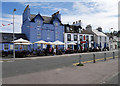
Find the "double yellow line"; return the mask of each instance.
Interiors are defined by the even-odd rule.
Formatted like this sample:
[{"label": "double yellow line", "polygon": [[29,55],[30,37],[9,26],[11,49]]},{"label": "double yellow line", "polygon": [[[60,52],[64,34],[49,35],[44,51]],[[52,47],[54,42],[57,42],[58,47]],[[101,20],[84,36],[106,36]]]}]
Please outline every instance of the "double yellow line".
[{"label": "double yellow line", "polygon": [[[91,61],[87,61],[81,62],[82,64],[89,63],[93,62],[93,60],[89,60]],[[103,61],[105,59],[103,58],[99,59],[94,60],[96,61]],[[107,57],[106,60],[114,58],[112,57]],[[73,63],[74,66],[78,65],[80,63]],[[118,56],[115,56],[116,59]]]}]

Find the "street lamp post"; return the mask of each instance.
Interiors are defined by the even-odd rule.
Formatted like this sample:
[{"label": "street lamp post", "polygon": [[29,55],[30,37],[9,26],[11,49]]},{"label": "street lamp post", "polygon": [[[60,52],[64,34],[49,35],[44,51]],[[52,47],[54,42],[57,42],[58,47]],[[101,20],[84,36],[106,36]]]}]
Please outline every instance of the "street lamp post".
[{"label": "street lamp post", "polygon": [[[16,10],[15,8],[13,11],[13,41],[14,43],[14,13]],[[15,45],[13,42],[13,57],[15,58]]]},{"label": "street lamp post", "polygon": [[112,39],[113,35],[112,37],[112,31],[110,31],[114,28],[110,28],[109,31],[111,35],[110,36],[110,50],[112,50]]}]

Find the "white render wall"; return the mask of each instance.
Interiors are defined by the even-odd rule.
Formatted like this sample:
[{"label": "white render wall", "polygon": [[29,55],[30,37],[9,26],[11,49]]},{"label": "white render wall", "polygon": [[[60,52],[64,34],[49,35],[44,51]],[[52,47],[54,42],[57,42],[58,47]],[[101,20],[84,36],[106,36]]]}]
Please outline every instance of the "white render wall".
[{"label": "white render wall", "polygon": [[[107,43],[109,47],[109,37],[106,36],[101,36],[101,42],[100,40],[100,36],[97,36],[97,39],[96,44],[97,42],[100,47],[100,41],[103,49],[104,47],[105,42],[106,42],[106,45]],[[106,37],[106,41],[105,41],[105,37]]]},{"label": "white render wall", "polygon": [[[91,41],[91,36],[94,36],[90,34],[84,34],[71,33],[64,33],[64,42],[65,44],[64,49],[67,49],[68,47],[68,43],[71,42],[77,43],[77,41],[74,41],[74,35],[77,35],[78,37],[78,44],[80,44],[80,37],[79,39],[80,35],[85,36],[83,35],[87,36],[88,35],[89,37],[89,47],[91,47],[91,43],[93,43],[93,41]],[[67,41],[67,34],[71,34],[71,41]],[[83,41],[84,41],[84,40],[83,39]],[[84,43],[83,42],[83,44],[84,44]],[[84,48],[84,47],[83,46],[83,48]]]}]

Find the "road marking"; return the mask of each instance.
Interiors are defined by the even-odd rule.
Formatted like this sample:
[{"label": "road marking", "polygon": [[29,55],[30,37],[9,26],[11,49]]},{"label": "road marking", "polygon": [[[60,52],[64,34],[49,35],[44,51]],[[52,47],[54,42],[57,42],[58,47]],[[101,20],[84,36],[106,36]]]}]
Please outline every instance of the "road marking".
[{"label": "road marking", "polygon": [[14,60],[0,60],[1,63],[6,62],[14,62]]},{"label": "road marking", "polygon": [[3,61],[0,61],[1,64]]},{"label": "road marking", "polygon": [[[93,60],[89,60],[91,61],[87,61],[81,62],[82,64],[89,63],[93,62]],[[102,59],[96,59],[96,61],[100,61],[105,59],[104,58],[100,58]],[[73,63],[74,66],[78,65],[80,63]],[[114,57],[108,57],[106,59],[109,60],[107,59],[112,59]],[[115,56],[116,59],[118,56]]]}]

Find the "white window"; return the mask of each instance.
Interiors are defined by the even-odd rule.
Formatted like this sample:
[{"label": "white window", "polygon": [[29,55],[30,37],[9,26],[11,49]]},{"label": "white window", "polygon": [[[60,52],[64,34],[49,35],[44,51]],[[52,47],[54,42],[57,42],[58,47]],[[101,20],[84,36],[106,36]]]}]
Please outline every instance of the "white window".
[{"label": "white window", "polygon": [[40,48],[41,50],[41,44],[37,44],[39,50]]},{"label": "white window", "polygon": [[80,41],[83,41],[83,36],[81,35],[79,35]]},{"label": "white window", "polygon": [[100,42],[101,40],[101,35],[100,37]]},{"label": "white window", "polygon": [[8,50],[9,49],[9,45],[8,44],[4,44],[4,50]]},{"label": "white window", "polygon": [[18,50],[18,45],[15,45],[15,50]]},{"label": "white window", "polygon": [[55,26],[58,27],[58,23],[56,21]]},{"label": "white window", "polygon": [[77,35],[74,35],[74,41],[77,41]]},{"label": "white window", "polygon": [[47,33],[47,39],[50,39],[50,30],[48,30]]},{"label": "white window", "polygon": [[92,35],[91,37],[91,41],[95,40],[94,39]]},{"label": "white window", "polygon": [[105,38],[105,43],[106,41],[106,36]]},{"label": "white window", "polygon": [[39,33],[37,33],[37,38],[41,38],[41,34]]},{"label": "white window", "polygon": [[16,38],[18,37],[14,37],[14,40],[18,39]]},{"label": "white window", "polygon": [[89,36],[87,34],[86,38],[86,41],[89,41]]},{"label": "white window", "polygon": [[58,39],[58,32],[56,32],[56,39]]},{"label": "white window", "polygon": [[66,31],[69,32],[70,31],[69,27],[66,27]]},{"label": "white window", "polygon": [[79,27],[79,33],[81,33],[81,29]]},{"label": "white window", "polygon": [[13,45],[10,45],[10,49],[13,49]]},{"label": "white window", "polygon": [[67,41],[71,41],[71,34],[67,34]]},{"label": "white window", "polygon": [[46,48],[46,46],[47,45],[43,44],[43,48]]},{"label": "white window", "polygon": [[37,22],[37,26],[40,26],[40,20],[35,21]]},{"label": "white window", "polygon": [[40,30],[40,28],[37,28],[37,30]]},{"label": "white window", "polygon": [[24,50],[28,50],[28,46],[26,45],[22,46],[24,47]]},{"label": "white window", "polygon": [[74,29],[70,28],[71,31]]},{"label": "white window", "polygon": [[5,36],[4,35],[3,39],[6,40],[9,38]]}]

